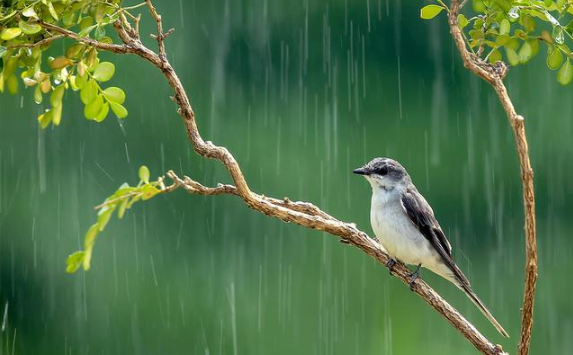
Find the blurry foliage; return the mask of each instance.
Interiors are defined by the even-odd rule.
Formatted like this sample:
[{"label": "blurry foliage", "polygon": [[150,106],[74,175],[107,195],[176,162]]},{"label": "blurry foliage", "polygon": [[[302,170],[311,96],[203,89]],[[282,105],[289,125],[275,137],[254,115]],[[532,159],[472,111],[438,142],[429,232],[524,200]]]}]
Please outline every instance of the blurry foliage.
[{"label": "blurry foliage", "polygon": [[66,270],[69,273],[73,273],[81,267],[85,270],[89,270],[94,243],[99,233],[104,230],[115,211],[117,211],[117,218],[122,219],[127,209],[130,209],[135,202],[148,200],[163,191],[158,188],[161,184],[159,181],[155,182],[149,182],[150,174],[149,169],[145,166],[141,166],[139,170],[139,184],[133,187],[126,183],[123,184],[97,208],[99,209],[97,222],[90,227],[85,236],[84,243],[84,249],[76,252],[67,257]]},{"label": "blurry foliage", "polygon": [[50,108],[37,117],[42,128],[61,123],[63,109],[62,100],[66,90],[79,91],[81,100],[85,106],[84,114],[87,119],[102,122],[108,115],[110,110],[119,118],[127,117],[127,111],[124,106],[125,94],[122,89],[115,87],[103,88],[100,84],[108,81],[113,77],[115,70],[114,64],[107,62],[100,62],[97,49],[81,43],[71,43],[64,52],[54,58],[45,54],[52,43],[62,37],[46,30],[41,24],[50,23],[76,32],[82,37],[89,37],[105,43],[112,43],[112,39],[106,35],[106,27],[117,20],[122,9],[119,5],[122,0],[2,0],[0,6],[0,92],[18,93],[20,84],[34,90],[34,101],[41,105],[48,94]]},{"label": "blurry foliage", "polygon": [[[563,85],[569,84],[573,79],[573,51],[569,48],[573,46],[573,0],[470,0],[471,7],[469,3],[461,10],[466,13],[458,15],[458,23],[463,33],[469,49],[476,55],[493,64],[499,61],[506,61],[509,65],[514,66],[527,63],[539,52],[541,42],[547,51],[546,61],[548,69],[557,70],[557,81]],[[427,5],[421,9],[421,19],[432,19],[444,10],[449,11],[447,5],[438,0],[438,4]]]}]

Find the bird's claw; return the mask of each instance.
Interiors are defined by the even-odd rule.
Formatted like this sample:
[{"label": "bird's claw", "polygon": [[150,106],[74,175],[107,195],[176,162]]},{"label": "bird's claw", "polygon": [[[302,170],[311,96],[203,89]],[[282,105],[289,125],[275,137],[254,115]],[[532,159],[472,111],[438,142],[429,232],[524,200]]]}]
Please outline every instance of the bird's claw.
[{"label": "bird's claw", "polygon": [[386,267],[390,268],[389,269],[389,274],[392,275],[393,268],[396,263],[396,260],[394,259],[389,259],[387,263],[386,262]]},{"label": "bird's claw", "polygon": [[415,282],[418,278],[419,277],[419,273],[421,266],[421,264],[419,264],[415,271],[408,276],[410,276],[409,281],[408,283],[411,291],[414,291],[414,288]]}]

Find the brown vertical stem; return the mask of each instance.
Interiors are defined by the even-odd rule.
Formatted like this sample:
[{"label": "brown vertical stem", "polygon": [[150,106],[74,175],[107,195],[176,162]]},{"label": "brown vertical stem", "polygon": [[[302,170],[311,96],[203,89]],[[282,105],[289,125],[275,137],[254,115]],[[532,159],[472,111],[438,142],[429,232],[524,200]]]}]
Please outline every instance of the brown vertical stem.
[{"label": "brown vertical stem", "polygon": [[519,160],[524,203],[526,255],[524,291],[524,296],[521,317],[521,326],[518,355],[527,355],[529,351],[533,321],[533,310],[538,270],[536,235],[535,204],[533,173],[530,161],[528,145],[523,117],[517,114],[503,82],[507,69],[504,64],[499,62],[495,65],[490,65],[467,50],[457,19],[459,12],[459,0],[452,0],[449,16],[449,22],[451,33],[462,58],[465,67],[488,82],[494,89],[506,113],[513,132]]}]

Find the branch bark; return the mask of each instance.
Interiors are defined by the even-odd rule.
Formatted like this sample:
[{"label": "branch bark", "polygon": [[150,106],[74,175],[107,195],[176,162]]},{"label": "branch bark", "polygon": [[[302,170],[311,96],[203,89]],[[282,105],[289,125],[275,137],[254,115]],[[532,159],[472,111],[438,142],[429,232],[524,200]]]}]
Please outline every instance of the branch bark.
[{"label": "branch bark", "polygon": [[529,353],[533,320],[533,310],[538,270],[536,234],[535,202],[533,172],[530,161],[528,145],[523,117],[517,113],[505,87],[503,80],[507,72],[506,66],[501,62],[491,65],[485,62],[480,58],[468,51],[458,24],[457,18],[460,10],[459,0],[452,0],[448,21],[454,41],[460,53],[465,67],[489,83],[495,91],[506,113],[514,135],[520,166],[525,218],[525,231],[526,253],[524,295],[521,316],[521,324],[520,339],[518,345],[518,355],[525,355]]},{"label": "branch bark", "polygon": [[[188,177],[180,178],[172,171],[167,174],[175,183],[165,188],[164,192],[173,191],[181,187],[191,193],[203,195],[219,195],[226,194],[239,196],[251,209],[286,222],[291,222],[309,228],[327,232],[360,249],[383,265],[387,264],[389,257],[385,250],[365,233],[356,228],[355,224],[343,222],[328,214],[312,204],[305,202],[293,202],[287,198],[279,199],[264,196],[251,191],[239,165],[232,154],[225,147],[217,146],[209,141],[204,141],[199,132],[194,112],[184,87],[165,54],[164,40],[171,31],[164,33],[161,19],[150,0],[146,0],[150,13],[157,25],[158,34],[152,37],[157,39],[159,53],[153,52],[140,41],[137,23],[132,27],[123,14],[119,21],[115,23],[115,28],[123,44],[105,44],[89,38],[80,37],[75,33],[52,24],[40,23],[43,27],[64,36],[95,47],[99,49],[121,54],[134,54],[145,59],[162,71],[169,84],[175,92],[174,99],[179,107],[178,112],[182,118],[190,141],[196,153],[206,158],[218,160],[225,166],[235,185],[220,185],[216,187],[206,187]],[[412,290],[447,320],[482,353],[488,355],[499,355],[506,354],[500,345],[493,344],[485,337],[453,307],[421,279],[417,279]],[[390,271],[405,284],[409,286],[410,269],[398,262]]]}]

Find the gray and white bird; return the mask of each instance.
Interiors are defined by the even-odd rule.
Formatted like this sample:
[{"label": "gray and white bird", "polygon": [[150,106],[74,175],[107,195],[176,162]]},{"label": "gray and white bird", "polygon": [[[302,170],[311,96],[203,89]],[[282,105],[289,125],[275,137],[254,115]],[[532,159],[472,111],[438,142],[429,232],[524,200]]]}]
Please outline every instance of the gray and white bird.
[{"label": "gray and white bird", "polygon": [[396,161],[388,158],[376,158],[360,168],[356,169],[352,173],[363,175],[371,185],[373,191],[371,203],[371,225],[376,236],[381,244],[392,258],[388,265],[391,269],[396,259],[407,264],[418,265],[416,270],[412,275],[410,286],[412,287],[421,266],[430,270],[451,282],[463,291],[503,336],[509,337],[508,333],[501,326],[473,291],[467,278],[453,260],[451,246],[434,215],[433,210],[425,199],[418,191],[404,167]]}]

